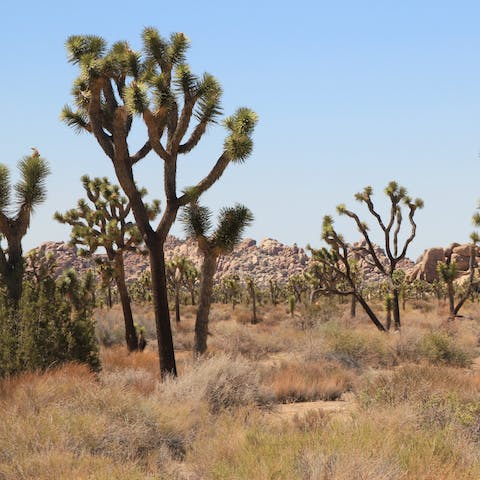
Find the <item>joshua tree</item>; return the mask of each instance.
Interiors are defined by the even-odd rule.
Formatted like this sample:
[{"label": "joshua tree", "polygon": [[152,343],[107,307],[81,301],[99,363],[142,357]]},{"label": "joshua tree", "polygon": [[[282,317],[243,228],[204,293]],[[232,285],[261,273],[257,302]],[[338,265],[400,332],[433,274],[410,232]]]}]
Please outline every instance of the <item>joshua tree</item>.
[{"label": "joshua tree", "polygon": [[[176,375],[176,368],[169,314],[165,268],[164,243],[180,208],[196,200],[219,179],[230,162],[242,162],[250,155],[253,144],[251,137],[257,120],[256,113],[246,108],[241,108],[223,122],[228,132],[222,152],[208,174],[195,185],[187,189],[181,195],[177,190],[177,163],[179,156],[189,153],[202,138],[209,124],[214,123],[220,114],[221,85],[210,73],[199,77],[192,74],[184,59],[190,40],[182,33],[172,34],[169,40],[164,40],[154,28],[146,28],[143,32],[143,52],[134,52],[126,42],[117,42],[107,52],[105,39],[95,36],[72,36],[67,41],[69,61],[80,66],[80,77],[74,82],[73,92],[76,108],[64,107],[63,119],[69,125],[80,131],[91,133],[112,162],[119,182],[130,201],[137,224],[149,253],[161,375]],[[159,224],[152,225],[140,191],[136,185],[133,169],[151,150],[162,160],[164,169],[163,181],[165,197],[165,209]],[[147,132],[143,145],[136,153],[131,153],[128,139],[135,116],[141,116]]]},{"label": "joshua tree", "polygon": [[208,324],[212,293],[213,279],[216,270],[218,258],[232,251],[240,241],[245,228],[253,222],[253,215],[246,207],[238,204],[231,208],[223,208],[220,212],[216,229],[208,236],[212,227],[210,210],[195,203],[191,203],[183,210],[182,219],[188,236],[196,239],[200,250],[204,256],[201,272],[200,294],[195,327],[194,355],[201,355],[206,351],[207,347]]},{"label": "joshua tree", "polygon": [[171,285],[174,294],[175,308],[175,319],[177,324],[180,323],[181,318],[180,315],[180,292],[181,288],[185,281],[186,272],[189,267],[186,257],[174,257],[171,261],[167,262],[166,266],[167,280],[167,284]]},{"label": "joshua tree", "polygon": [[384,306],[386,313],[386,329],[390,331],[392,318],[393,299],[393,295],[389,293],[385,295],[384,300]]},{"label": "joshua tree", "polygon": [[46,199],[46,190],[45,181],[49,171],[46,161],[40,156],[37,150],[33,148],[33,155],[24,157],[19,163],[20,179],[14,187],[17,210],[13,215],[9,214],[11,198],[11,188],[9,168],[4,165],[0,165],[0,238],[6,239],[7,245],[6,249],[0,247],[0,276],[7,289],[8,297],[13,307],[17,309],[22,293],[22,284],[24,269],[24,263],[22,245],[22,241],[30,225],[30,220],[35,208]]},{"label": "joshua tree", "polygon": [[227,275],[222,278],[221,283],[224,299],[225,303],[232,302],[232,310],[234,310],[237,303],[238,303],[242,288],[241,289],[240,278],[236,273],[232,275]]},{"label": "joshua tree", "polygon": [[[129,351],[134,351],[138,349],[138,341],[135,329],[129,296],[125,280],[124,255],[125,251],[136,251],[142,242],[142,237],[136,225],[128,219],[131,212],[130,202],[122,195],[118,186],[111,184],[107,178],[95,178],[91,180],[87,175],[81,178],[88,200],[80,199],[77,208],[72,209],[63,214],[56,212],[54,218],[62,223],[66,223],[72,226],[71,237],[71,244],[82,246],[80,253],[91,256],[100,246],[105,249],[108,261],[103,266],[103,271],[108,271],[111,266],[119,292],[124,316],[126,342]],[[159,201],[153,201],[151,205],[144,203],[145,208],[150,219],[154,219],[159,212]],[[142,197],[148,193],[144,189],[140,193]]]},{"label": "joshua tree", "polygon": [[247,291],[251,299],[252,303],[252,315],[251,324],[255,324],[259,323],[257,315],[256,302],[256,298],[257,294],[255,284],[253,277],[248,277],[244,279],[247,287]]},{"label": "joshua tree", "polygon": [[[463,291],[455,303],[455,294],[454,281],[457,276],[457,267],[456,263],[452,258],[452,248],[447,249],[444,262],[438,262],[437,269],[440,279],[444,282],[447,288],[447,294],[449,302],[449,321],[453,321],[465,303],[470,297],[475,288],[479,283],[479,279],[475,278],[476,256],[477,249],[476,245],[479,240],[478,234],[474,233],[471,235],[472,243],[470,244],[469,269],[469,275],[464,285]],[[474,222],[476,217],[475,215]]]},{"label": "joshua tree", "polygon": [[289,277],[287,284],[287,288],[289,289],[291,293],[294,297],[296,303],[302,303],[302,297],[308,290],[308,282],[304,275],[296,274]]},{"label": "joshua tree", "polygon": [[385,327],[368,304],[362,293],[362,281],[360,276],[356,275],[356,267],[352,252],[349,244],[345,242],[343,236],[337,233],[333,226],[333,219],[329,216],[325,216],[323,220],[322,233],[322,238],[330,247],[330,249],[324,248],[318,249],[314,249],[309,246],[307,247],[311,252],[313,261],[310,267],[310,274],[315,276],[319,279],[317,293],[332,294],[342,296],[354,296],[363,308],[376,327],[381,331],[385,331]]},{"label": "joshua tree", "polygon": [[194,306],[196,303],[195,299],[196,285],[199,278],[199,272],[194,263],[190,259],[186,258],[185,261],[184,284],[185,287],[188,291],[190,293],[191,303]]},{"label": "joshua tree", "polygon": [[278,304],[280,293],[281,295],[281,289],[278,283],[278,280],[274,278],[270,278],[269,281],[269,287],[270,299],[273,306],[275,306]]},{"label": "joshua tree", "polygon": [[[384,190],[390,201],[390,213],[386,223],[376,209],[372,200],[373,191],[372,187],[366,187],[363,191],[355,195],[356,200],[365,204],[377,222],[384,235],[384,247],[387,260],[387,265],[383,264],[378,256],[370,237],[368,225],[361,221],[358,215],[342,204],[337,207],[337,212],[341,215],[345,215],[354,220],[365,241],[361,246],[353,248],[353,251],[364,256],[365,260],[369,262],[379,270],[388,280],[393,297],[393,305],[392,309],[395,328],[399,329],[401,325],[399,303],[399,287],[394,281],[394,276],[398,263],[405,258],[407,250],[416,235],[416,224],[414,220],[416,210],[423,207],[423,201],[419,199],[412,200],[407,194],[407,190],[392,180]],[[410,232],[402,247],[399,246],[399,240],[403,219],[402,204],[407,208],[410,227]]]}]

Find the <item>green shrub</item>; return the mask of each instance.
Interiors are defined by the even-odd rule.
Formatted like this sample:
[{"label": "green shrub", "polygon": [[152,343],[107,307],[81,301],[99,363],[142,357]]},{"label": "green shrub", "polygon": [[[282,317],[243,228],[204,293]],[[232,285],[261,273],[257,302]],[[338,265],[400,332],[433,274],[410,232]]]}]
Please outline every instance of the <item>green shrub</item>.
[{"label": "green shrub", "polygon": [[9,308],[5,297],[0,297],[0,376],[17,373],[24,370],[43,370],[67,361],[75,361],[88,364],[92,370],[99,370],[100,366],[94,324],[92,319],[94,302],[93,297],[94,287],[91,276],[86,276],[81,282],[73,272],[66,272],[57,282],[49,275],[34,279],[27,279],[24,283],[23,294],[17,311]]},{"label": "green shrub", "polygon": [[431,362],[436,364],[440,363],[458,367],[465,367],[471,364],[471,359],[469,354],[460,347],[454,344],[454,340],[444,332],[432,332],[427,334],[421,339],[419,347],[422,355]]}]

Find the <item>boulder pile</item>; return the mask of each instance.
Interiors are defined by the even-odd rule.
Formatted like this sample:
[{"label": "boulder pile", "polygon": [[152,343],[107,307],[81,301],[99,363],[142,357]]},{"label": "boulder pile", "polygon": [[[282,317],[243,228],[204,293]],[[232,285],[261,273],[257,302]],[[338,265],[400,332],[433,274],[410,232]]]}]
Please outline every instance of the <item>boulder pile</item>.
[{"label": "boulder pile", "polygon": [[[271,277],[280,281],[286,280],[292,275],[302,273],[308,263],[309,259],[304,250],[295,245],[289,247],[274,239],[267,238],[258,243],[252,239],[244,239],[231,254],[220,258],[216,276],[217,280],[225,275],[237,274],[242,278],[250,275],[255,276],[256,282],[260,285],[266,285]],[[59,274],[70,267],[81,274],[86,270],[95,266],[94,259],[82,257],[78,255],[75,248],[64,242],[46,242],[37,248],[40,254],[53,254],[57,265],[56,274]],[[202,257],[195,242],[189,239],[182,240],[170,235],[165,243],[165,255],[167,261],[179,256],[189,257],[199,269],[203,258]],[[125,268],[127,281],[131,282],[140,277],[143,272],[148,270],[149,263],[147,254],[128,252],[125,256]]]}]

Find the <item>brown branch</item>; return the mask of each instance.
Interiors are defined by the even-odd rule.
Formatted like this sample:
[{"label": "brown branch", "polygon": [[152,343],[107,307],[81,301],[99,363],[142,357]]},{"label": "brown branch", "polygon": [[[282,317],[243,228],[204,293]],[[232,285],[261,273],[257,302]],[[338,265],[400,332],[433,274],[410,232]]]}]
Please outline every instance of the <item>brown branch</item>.
[{"label": "brown branch", "polygon": [[132,156],[130,158],[130,162],[132,166],[144,158],[148,155],[152,149],[152,147],[149,140],[147,140],[143,146]]},{"label": "brown branch", "polygon": [[169,138],[167,146],[167,150],[172,153],[175,152],[177,154],[180,143],[184,136],[189,126],[193,110],[197,98],[193,97],[185,96],[184,105],[180,117],[176,126],[174,134]]},{"label": "brown branch", "polygon": [[92,128],[92,132],[102,149],[109,158],[113,160],[115,155],[112,137],[105,132],[103,121],[103,114],[101,108],[101,79],[95,79],[90,82],[90,90],[91,96],[89,104],[88,113],[90,124]]},{"label": "brown branch", "polygon": [[187,142],[178,146],[178,153],[183,154],[190,152],[199,142],[206,130],[208,124],[208,120],[203,120],[198,123]]},{"label": "brown branch", "polygon": [[[355,213],[345,209],[345,214],[351,218],[356,222],[357,226],[364,237],[366,241],[369,248],[369,252],[373,259],[377,268],[384,274],[387,275],[384,267],[378,258],[375,252],[374,248],[367,231],[357,215]],[[381,223],[381,218],[380,221]]]},{"label": "brown branch", "polygon": [[[206,177],[203,178],[194,188],[194,195],[196,199],[216,182],[221,176],[230,162],[229,156],[224,152],[218,159],[216,163]],[[191,195],[185,194],[178,198],[179,206],[184,206],[192,200]]]}]

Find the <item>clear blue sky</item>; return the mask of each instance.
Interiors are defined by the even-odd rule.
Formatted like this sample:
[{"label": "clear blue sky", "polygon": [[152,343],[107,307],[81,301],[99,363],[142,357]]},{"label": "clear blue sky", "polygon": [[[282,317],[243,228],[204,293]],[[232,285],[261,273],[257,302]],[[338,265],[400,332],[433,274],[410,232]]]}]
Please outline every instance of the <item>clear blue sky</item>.
[{"label": "clear blue sky", "polygon": [[[244,165],[231,165],[221,181],[204,197],[204,203],[215,209],[240,201],[250,207],[257,219],[246,235],[260,240],[268,235],[286,243],[320,245],[321,216],[334,212],[335,205],[344,202],[357,209],[352,194],[371,184],[384,204],[381,192],[390,179],[395,179],[426,201],[424,210],[418,215],[418,234],[409,255],[416,258],[426,247],[466,241],[472,228],[471,217],[480,196],[479,168],[480,162],[480,3],[473,1],[321,1],[165,2],[161,1],[115,2],[82,1],[8,2],[2,6],[0,93],[2,108],[0,127],[2,154],[0,161],[12,167],[34,145],[50,163],[52,173],[48,182],[48,201],[38,209],[25,242],[26,249],[48,240],[68,240],[69,230],[51,219],[54,211],[72,208],[83,193],[79,180],[82,174],[114,176],[111,166],[91,136],[77,135],[59,121],[59,111],[70,99],[70,89],[77,70],[67,62],[63,43],[69,35],[87,33],[103,35],[109,42],[124,39],[138,49],[143,26],[156,26],[165,37],[175,30],[188,34],[192,43],[188,58],[195,73],[213,73],[224,86],[224,112],[229,115],[239,106],[250,106],[260,115],[253,154]],[[181,161],[181,184],[189,185],[205,174],[222,149],[223,129],[212,127],[202,145]],[[138,180],[152,195],[161,199],[162,183],[160,160],[152,155],[138,168]],[[339,221],[338,226],[351,241],[359,236],[347,222]],[[139,128],[134,142],[144,138]],[[181,234],[182,228],[175,226],[172,233]]]}]

